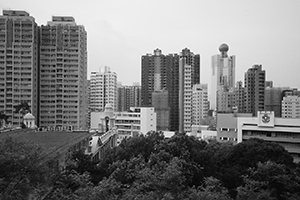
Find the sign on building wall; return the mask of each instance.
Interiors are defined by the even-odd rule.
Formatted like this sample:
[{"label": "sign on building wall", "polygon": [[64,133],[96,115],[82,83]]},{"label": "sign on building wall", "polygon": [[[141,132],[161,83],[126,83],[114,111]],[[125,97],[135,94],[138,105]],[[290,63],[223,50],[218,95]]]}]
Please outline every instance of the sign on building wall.
[{"label": "sign on building wall", "polygon": [[260,111],[259,110],[257,117],[258,115],[258,126],[261,127],[274,127],[274,122],[275,118],[274,116],[274,112]]}]

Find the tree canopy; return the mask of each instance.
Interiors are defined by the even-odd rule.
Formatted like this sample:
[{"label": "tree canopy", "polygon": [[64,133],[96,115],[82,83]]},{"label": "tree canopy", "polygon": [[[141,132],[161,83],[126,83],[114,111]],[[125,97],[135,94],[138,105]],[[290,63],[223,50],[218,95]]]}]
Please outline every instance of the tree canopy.
[{"label": "tree canopy", "polygon": [[[74,152],[69,156],[65,170],[52,174],[55,178],[48,184],[40,177],[48,176],[45,170],[48,167],[42,164],[36,150],[23,146],[24,150],[20,151],[8,146],[14,141],[10,141],[0,150],[7,153],[2,153],[0,157],[5,165],[1,165],[1,175],[8,174],[10,178],[2,177],[0,186],[3,191],[0,195],[14,195],[12,188],[21,187],[18,192],[19,196],[31,194],[37,190],[38,185],[48,185],[37,191],[44,191],[43,199],[114,199],[201,199],[207,200],[254,199],[300,199],[300,167],[292,162],[292,158],[283,147],[273,143],[255,139],[248,140],[236,145],[214,141],[206,142],[184,134],[177,134],[170,138],[165,138],[161,132],[151,132],[146,135],[142,135],[123,140],[120,145],[107,151],[103,159],[99,162],[92,162],[90,158],[82,152]],[[26,179],[24,178],[24,171],[23,166],[37,172],[34,176],[25,173]],[[23,160],[31,154],[33,159]],[[15,177],[20,177],[16,185]],[[24,158],[22,152],[27,152]]]}]

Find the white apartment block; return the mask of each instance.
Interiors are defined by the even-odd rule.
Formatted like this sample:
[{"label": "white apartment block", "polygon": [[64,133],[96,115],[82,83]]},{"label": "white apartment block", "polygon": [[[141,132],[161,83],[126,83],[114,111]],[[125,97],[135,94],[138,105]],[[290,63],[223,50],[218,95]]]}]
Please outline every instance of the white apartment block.
[{"label": "white apartment block", "polygon": [[111,104],[115,112],[117,109],[117,75],[115,72],[111,72],[109,67],[105,67],[103,72],[91,72],[90,87],[90,107],[91,111],[104,111],[105,105],[107,104]]},{"label": "white apartment block", "polygon": [[300,118],[300,97],[298,96],[284,96],[282,102],[282,118]]},{"label": "white apartment block", "polygon": [[77,25],[73,17],[53,16],[52,21],[48,21],[47,25],[42,25],[40,32],[40,120],[40,127],[54,127],[57,129],[63,129],[70,126],[75,130],[80,130],[87,129],[87,81],[87,34],[83,25]]},{"label": "white apartment block", "polygon": [[192,119],[192,76],[191,74],[192,70],[192,66],[185,63],[184,59],[180,61],[179,68],[180,72],[179,79],[180,84],[179,87],[179,108],[180,118],[179,116],[180,122],[180,126],[179,130],[182,132],[189,132],[191,131]]},{"label": "white apartment block", "polygon": [[38,28],[34,18],[24,11],[8,10],[3,10],[3,14],[0,18],[0,111],[9,116],[8,121],[10,121],[13,127],[19,126],[23,119],[22,114],[18,113],[14,113],[14,106],[19,104],[23,101],[28,103],[30,105],[32,114],[37,117],[38,81],[37,73],[38,67],[38,39],[37,41]]},{"label": "white apartment block", "polygon": [[192,99],[192,124],[195,125],[200,125],[201,119],[206,118],[208,113],[209,107],[208,99],[207,84],[197,84],[193,86]]}]

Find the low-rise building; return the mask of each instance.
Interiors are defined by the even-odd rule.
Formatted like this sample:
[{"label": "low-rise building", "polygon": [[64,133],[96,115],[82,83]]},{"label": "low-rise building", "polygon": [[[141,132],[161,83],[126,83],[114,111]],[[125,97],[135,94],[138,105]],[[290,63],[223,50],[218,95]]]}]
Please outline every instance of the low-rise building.
[{"label": "low-rise building", "polygon": [[113,112],[113,108],[110,104],[106,104],[104,112],[91,112],[91,126],[90,131],[92,132],[99,133],[103,134],[112,129],[116,127],[117,131],[119,140],[120,141],[125,138],[130,137],[141,134],[145,134],[150,131],[156,131],[156,114],[153,107],[131,107],[128,112]]},{"label": "low-rise building", "polygon": [[300,119],[286,118],[276,118],[274,112],[262,111],[257,112],[257,117],[237,117],[237,141],[238,143],[251,138],[257,138],[269,141],[275,142],[283,146],[293,157],[295,162],[300,162]]}]

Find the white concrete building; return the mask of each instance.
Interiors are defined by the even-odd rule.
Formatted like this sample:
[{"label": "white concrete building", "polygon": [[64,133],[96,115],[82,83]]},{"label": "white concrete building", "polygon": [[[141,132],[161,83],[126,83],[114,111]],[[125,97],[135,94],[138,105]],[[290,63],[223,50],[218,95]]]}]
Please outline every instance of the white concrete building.
[{"label": "white concrete building", "polygon": [[105,108],[105,112],[91,112],[91,131],[94,132],[103,133],[109,130],[114,127],[117,129],[119,137],[119,141],[126,137],[130,137],[141,134],[146,134],[150,131],[156,131],[156,114],[153,107],[131,107],[129,112],[113,112],[112,106],[108,104]]},{"label": "white concrete building", "polygon": [[257,138],[269,141],[275,142],[283,146],[293,157],[295,162],[300,162],[300,119],[282,118],[276,118],[274,112],[264,111],[257,112],[257,117],[238,117],[237,122],[237,141],[238,143],[251,138]]},{"label": "white concrete building", "polygon": [[116,113],[116,120],[115,124],[118,130],[119,138],[121,140],[127,137],[131,137],[140,134],[146,134],[150,131],[156,131],[157,121],[156,123],[157,116],[155,112],[153,107],[133,107],[129,109],[132,111],[130,112],[120,112]]},{"label": "white concrete building", "polygon": [[207,88],[207,84],[197,84],[193,86],[192,97],[192,125],[200,125],[200,123],[201,119],[206,118],[208,113],[209,108],[208,95]]},{"label": "white concrete building", "polygon": [[285,118],[300,118],[300,97],[298,96],[284,96],[282,102],[282,117]]},{"label": "white concrete building", "polygon": [[90,107],[91,111],[104,111],[105,105],[109,103],[110,104],[112,105],[114,111],[118,110],[117,109],[117,75],[116,73],[111,71],[109,67],[105,67],[103,72],[99,71],[100,72],[91,72],[90,87]]}]

